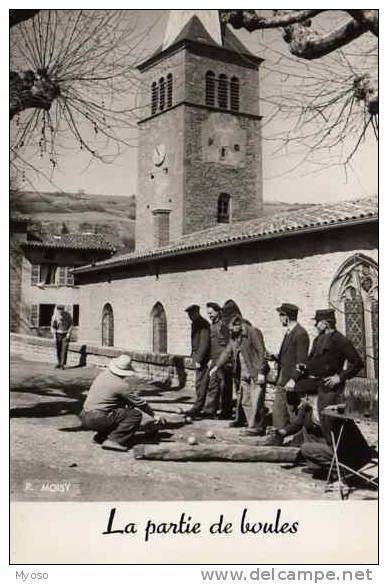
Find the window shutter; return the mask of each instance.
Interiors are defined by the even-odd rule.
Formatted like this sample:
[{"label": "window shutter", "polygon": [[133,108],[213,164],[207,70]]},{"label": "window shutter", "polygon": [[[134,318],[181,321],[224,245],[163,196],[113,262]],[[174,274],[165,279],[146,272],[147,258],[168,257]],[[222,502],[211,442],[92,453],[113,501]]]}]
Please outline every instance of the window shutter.
[{"label": "window shutter", "polygon": [[38,327],[39,323],[39,305],[33,303],[30,307],[30,326],[33,327]]},{"label": "window shutter", "polygon": [[38,264],[31,264],[31,285],[36,286],[39,284],[40,280],[40,265]]},{"label": "window shutter", "polygon": [[65,286],[67,282],[67,269],[68,268],[60,266],[62,267],[59,267],[59,283],[58,281],[59,286]]},{"label": "window shutter", "polygon": [[67,286],[74,286],[74,276],[71,272],[71,269],[72,271],[73,267],[67,267],[66,270],[66,282]]}]

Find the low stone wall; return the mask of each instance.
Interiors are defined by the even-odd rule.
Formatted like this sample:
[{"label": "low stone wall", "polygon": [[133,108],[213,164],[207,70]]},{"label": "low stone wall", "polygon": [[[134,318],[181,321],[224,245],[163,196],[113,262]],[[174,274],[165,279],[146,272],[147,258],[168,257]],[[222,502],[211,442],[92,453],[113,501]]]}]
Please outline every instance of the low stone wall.
[{"label": "low stone wall", "polygon": [[[103,367],[109,363],[110,359],[124,353],[130,356],[133,360],[135,370],[142,376],[150,380],[169,384],[171,387],[195,389],[195,371],[190,358],[186,356],[135,352],[122,347],[106,347],[72,341],[69,346],[68,359],[68,365],[73,366],[95,365]],[[376,379],[354,378],[346,383],[344,396],[350,410],[356,415],[364,416],[373,420],[377,420],[378,412],[378,383]],[[12,333],[10,337],[11,345],[11,355],[19,355],[28,360],[32,360],[56,363],[54,342],[50,339]],[[266,404],[271,410],[274,394],[274,386],[268,383],[266,395]]]},{"label": "low stone wall", "polygon": [[[96,365],[102,367],[107,365],[112,358],[124,354],[130,355],[134,363],[134,369],[141,375],[151,380],[166,383],[173,387],[189,387],[194,389],[195,372],[190,358],[186,356],[135,352],[122,347],[107,347],[79,342],[70,342],[69,347],[67,365],[72,366]],[[11,333],[10,337],[11,355],[18,355],[28,360],[56,363],[56,353],[53,340],[40,337]]]}]

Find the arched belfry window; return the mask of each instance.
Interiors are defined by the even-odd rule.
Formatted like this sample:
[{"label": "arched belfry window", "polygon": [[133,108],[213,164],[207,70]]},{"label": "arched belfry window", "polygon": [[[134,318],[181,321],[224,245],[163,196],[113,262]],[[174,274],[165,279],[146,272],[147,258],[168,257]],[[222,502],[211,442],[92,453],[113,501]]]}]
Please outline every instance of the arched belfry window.
[{"label": "arched belfry window", "polygon": [[363,358],[366,367],[357,375],[369,377],[377,377],[378,371],[378,267],[375,261],[362,254],[356,254],[345,261],[337,272],[330,287],[329,298],[330,304],[336,311],[338,327],[352,342]]},{"label": "arched belfry window", "polygon": [[229,194],[225,193],[221,193],[218,198],[217,207],[217,223],[229,223],[231,219],[231,198]]},{"label": "arched belfry window", "polygon": [[163,77],[159,79],[159,108],[161,111],[165,109],[166,103],[166,88],[165,81],[164,77]]},{"label": "arched belfry window", "polygon": [[158,301],[154,306],[151,313],[152,337],[152,351],[155,353],[167,353],[167,320],[165,311],[163,305]]},{"label": "arched belfry window", "polygon": [[114,346],[114,323],[113,310],[111,305],[108,303],[104,305],[102,316],[102,346]]},{"label": "arched belfry window", "polygon": [[221,74],[218,79],[218,104],[219,108],[226,109],[228,109],[228,79],[226,75],[222,74]]},{"label": "arched belfry window", "polygon": [[172,107],[173,99],[173,76],[170,72],[167,76],[167,106],[168,108]]},{"label": "arched belfry window", "polygon": [[157,112],[158,106],[158,99],[159,95],[158,86],[156,82],[153,82],[151,86],[151,113],[154,114]]},{"label": "arched belfry window", "polygon": [[206,105],[213,106],[215,105],[215,75],[212,71],[208,71],[206,74],[205,98],[205,101]]},{"label": "arched belfry window", "polygon": [[239,79],[236,77],[232,77],[230,87],[230,88],[231,110],[235,111],[239,111],[240,103],[240,88]]}]

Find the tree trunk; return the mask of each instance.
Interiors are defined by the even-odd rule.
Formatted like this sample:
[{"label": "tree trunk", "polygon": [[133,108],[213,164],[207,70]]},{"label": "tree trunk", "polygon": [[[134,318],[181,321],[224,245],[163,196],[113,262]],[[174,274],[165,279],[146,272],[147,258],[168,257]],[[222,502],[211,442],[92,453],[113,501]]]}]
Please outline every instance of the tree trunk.
[{"label": "tree trunk", "polygon": [[135,460],[136,459],[174,461],[186,462],[187,461],[220,461],[243,462],[295,462],[299,452],[299,448],[288,447],[256,446],[245,445],[215,444],[210,445],[200,444],[194,446],[176,443],[168,443],[170,444],[150,445],[140,444],[134,447],[133,451]]}]

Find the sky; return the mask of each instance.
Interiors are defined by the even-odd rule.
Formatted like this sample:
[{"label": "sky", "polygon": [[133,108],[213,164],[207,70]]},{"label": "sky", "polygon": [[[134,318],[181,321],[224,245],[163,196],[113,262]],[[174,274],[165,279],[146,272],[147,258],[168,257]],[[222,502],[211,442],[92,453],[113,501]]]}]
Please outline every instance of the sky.
[{"label": "sky", "polygon": [[[293,142],[280,149],[284,136],[279,139],[287,125],[292,123],[285,113],[273,116],[274,102],[292,100],[294,95],[300,96],[311,89],[303,85],[311,72],[320,71],[323,76],[323,85],[327,79],[331,83],[328,73],[331,67],[334,78],[337,64],[333,60],[323,64],[316,62],[301,65],[288,55],[286,46],[278,30],[250,33],[243,31],[234,31],[250,50],[265,59],[261,72],[261,92],[263,99],[260,106],[263,117],[263,189],[265,201],[274,201],[314,203],[358,198],[377,194],[377,144],[372,132],[368,133],[350,162],[346,166],[339,163],[344,150],[356,143],[358,135],[351,134],[349,140],[332,147],[329,151],[317,150],[313,157],[313,162],[303,162],[303,155]],[[111,165],[95,161],[76,147],[67,147],[60,151],[59,164],[53,175],[47,162],[30,154],[28,160],[46,174],[52,176],[52,183],[44,179],[35,177],[32,183],[37,190],[62,190],[70,192],[84,191],[88,193],[110,195],[142,195],[137,190],[137,134],[136,123],[132,127],[122,128],[123,138],[132,145],[123,148],[119,157]],[[146,56],[151,53],[161,44],[166,27],[169,11],[143,10],[128,10],[125,15],[136,24],[141,42],[139,54]],[[341,16],[335,14],[322,20],[319,26],[331,28]],[[128,89],[128,100],[135,100],[133,87]]]}]

